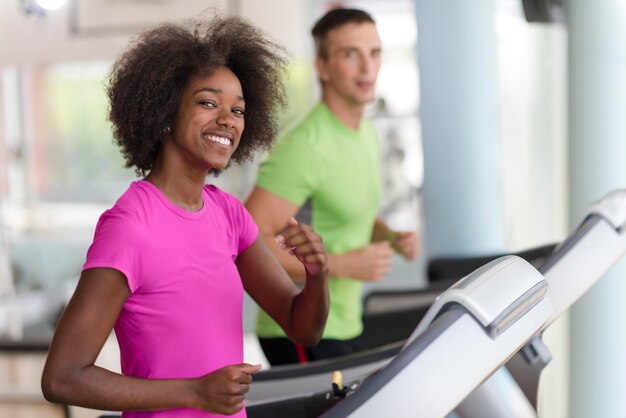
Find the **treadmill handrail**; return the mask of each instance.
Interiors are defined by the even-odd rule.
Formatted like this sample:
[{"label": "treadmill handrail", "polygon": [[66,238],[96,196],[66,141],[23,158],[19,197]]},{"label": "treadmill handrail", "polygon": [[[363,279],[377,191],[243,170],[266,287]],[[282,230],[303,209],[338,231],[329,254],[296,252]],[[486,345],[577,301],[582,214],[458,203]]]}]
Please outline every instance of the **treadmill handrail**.
[{"label": "treadmill handrail", "polygon": [[[413,339],[427,328],[432,321],[444,310],[455,304],[461,305],[476,318],[478,322],[482,324],[488,334],[494,337],[505,329],[539,301],[546,294],[547,282],[543,276],[525,260],[516,256],[505,256],[492,261],[460,280],[443,293],[439,295],[408,341]],[[508,280],[514,276],[517,280]]]},{"label": "treadmill handrail", "polygon": [[619,230],[626,226],[626,189],[617,189],[610,192],[602,198],[588,207],[585,212],[582,223],[591,215],[596,215],[602,217],[608,222],[617,230]]},{"label": "treadmill handrail", "polygon": [[617,227],[608,219],[596,214],[589,216],[562,244],[540,269],[549,284],[547,294],[554,306],[554,315],[544,328],[550,325],[564,312],[568,309],[588,290],[603,277],[605,273],[623,257],[626,252],[626,230]]}]

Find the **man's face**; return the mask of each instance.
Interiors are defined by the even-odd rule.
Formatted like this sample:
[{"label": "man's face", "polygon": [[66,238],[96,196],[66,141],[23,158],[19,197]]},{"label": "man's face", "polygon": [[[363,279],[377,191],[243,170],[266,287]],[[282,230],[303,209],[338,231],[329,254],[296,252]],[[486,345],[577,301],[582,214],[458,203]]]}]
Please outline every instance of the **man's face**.
[{"label": "man's face", "polygon": [[334,95],[344,101],[351,106],[363,106],[373,100],[375,91],[375,85],[380,65],[381,43],[378,33],[374,24],[367,22],[362,23],[351,23],[340,26],[328,32],[325,41],[326,58],[318,57],[317,62],[318,74],[326,94]]}]

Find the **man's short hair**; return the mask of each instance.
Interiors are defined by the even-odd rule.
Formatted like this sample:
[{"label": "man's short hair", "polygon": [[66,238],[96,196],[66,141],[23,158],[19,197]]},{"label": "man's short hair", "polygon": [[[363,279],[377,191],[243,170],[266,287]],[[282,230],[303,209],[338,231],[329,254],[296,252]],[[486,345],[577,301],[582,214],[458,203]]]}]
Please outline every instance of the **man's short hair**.
[{"label": "man's short hair", "polygon": [[349,9],[337,8],[329,11],[316,22],[311,32],[315,42],[316,53],[318,57],[327,58],[327,51],[325,42],[328,32],[336,28],[349,23],[354,23],[358,24],[365,23],[370,23],[375,24],[374,19],[367,12],[356,9]]}]

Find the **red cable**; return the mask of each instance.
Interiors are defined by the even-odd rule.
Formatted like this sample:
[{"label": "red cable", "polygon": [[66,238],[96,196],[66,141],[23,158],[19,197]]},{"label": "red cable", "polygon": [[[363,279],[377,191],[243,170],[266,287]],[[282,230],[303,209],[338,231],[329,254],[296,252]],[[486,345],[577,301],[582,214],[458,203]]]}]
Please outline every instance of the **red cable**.
[{"label": "red cable", "polygon": [[295,344],[294,345],[299,363],[301,364],[305,364],[309,362],[309,360],[304,347],[298,344],[293,343]]}]

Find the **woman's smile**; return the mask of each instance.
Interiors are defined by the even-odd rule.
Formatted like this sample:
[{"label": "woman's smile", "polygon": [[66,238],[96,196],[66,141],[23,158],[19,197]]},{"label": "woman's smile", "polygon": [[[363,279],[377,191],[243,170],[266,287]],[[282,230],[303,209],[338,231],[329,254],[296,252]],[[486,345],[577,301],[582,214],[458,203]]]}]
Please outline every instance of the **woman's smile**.
[{"label": "woman's smile", "polygon": [[232,147],[232,139],[223,136],[219,136],[214,134],[203,134],[202,137],[212,142],[220,144],[225,146]]}]

